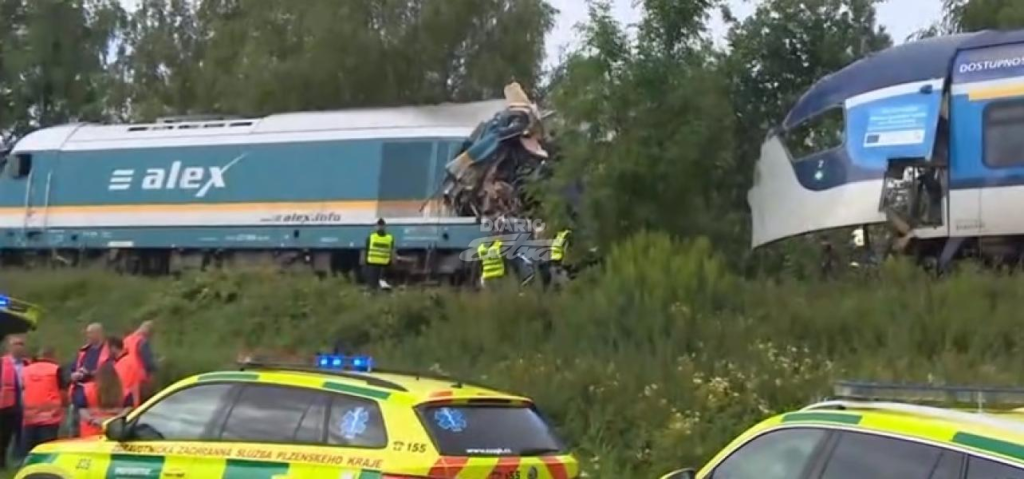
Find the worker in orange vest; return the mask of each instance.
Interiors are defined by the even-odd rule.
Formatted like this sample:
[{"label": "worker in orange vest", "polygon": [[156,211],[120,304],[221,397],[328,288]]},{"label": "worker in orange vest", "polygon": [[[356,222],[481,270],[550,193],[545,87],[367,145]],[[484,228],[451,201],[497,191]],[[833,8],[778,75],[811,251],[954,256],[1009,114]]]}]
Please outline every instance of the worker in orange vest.
[{"label": "worker in orange vest", "polygon": [[141,323],[136,330],[124,338],[125,353],[135,362],[141,375],[139,393],[142,397],[136,397],[136,402],[141,403],[148,395],[152,391],[153,377],[156,371],[156,362],[152,354],[151,343],[154,332],[154,323],[151,319]]},{"label": "worker in orange vest", "polygon": [[126,412],[128,408],[123,407],[124,399],[124,390],[113,363],[106,362],[101,364],[94,376],[94,380],[83,385],[83,390],[86,401],[86,406],[80,410],[79,428],[79,437],[86,437],[99,435],[103,433],[102,426],[105,421]]},{"label": "worker in orange vest", "polygon": [[141,387],[143,375],[142,369],[138,364],[135,359],[128,354],[121,339],[116,337],[112,337],[108,339],[108,345],[113,361],[114,367],[123,388],[123,406],[133,408],[137,406],[141,403]]},{"label": "worker in orange vest", "polygon": [[93,381],[95,373],[101,365],[110,361],[110,355],[103,327],[99,322],[88,325],[85,331],[87,343],[78,350],[76,358],[69,367],[71,382],[69,389],[69,400],[72,406],[69,424],[73,436],[78,436],[76,430],[81,421],[79,421],[79,412],[87,406],[85,394],[85,385]]},{"label": "worker in orange vest", "polygon": [[27,453],[40,444],[57,439],[60,425],[64,417],[64,410],[67,405],[67,396],[61,393],[67,386],[65,378],[56,360],[55,351],[52,347],[46,347],[41,349],[36,360],[23,369],[24,386],[23,451]]},{"label": "worker in orange vest", "polygon": [[22,394],[22,371],[28,364],[25,352],[25,335],[12,335],[7,338],[7,354],[0,358],[0,468],[6,468],[7,452],[9,447],[14,445],[14,459],[18,461],[21,451],[20,447],[22,432],[22,409],[23,405]]}]

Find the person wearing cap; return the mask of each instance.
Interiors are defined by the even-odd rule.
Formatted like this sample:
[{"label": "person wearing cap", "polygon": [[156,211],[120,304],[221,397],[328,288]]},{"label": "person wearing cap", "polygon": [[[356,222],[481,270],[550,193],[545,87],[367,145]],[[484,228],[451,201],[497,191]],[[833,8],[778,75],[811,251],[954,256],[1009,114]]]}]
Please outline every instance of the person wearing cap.
[{"label": "person wearing cap", "polygon": [[392,235],[386,231],[386,223],[382,217],[377,222],[375,231],[371,233],[366,242],[366,253],[365,260],[367,281],[372,289],[378,289],[382,287],[386,270],[391,264],[394,256],[394,239]]}]

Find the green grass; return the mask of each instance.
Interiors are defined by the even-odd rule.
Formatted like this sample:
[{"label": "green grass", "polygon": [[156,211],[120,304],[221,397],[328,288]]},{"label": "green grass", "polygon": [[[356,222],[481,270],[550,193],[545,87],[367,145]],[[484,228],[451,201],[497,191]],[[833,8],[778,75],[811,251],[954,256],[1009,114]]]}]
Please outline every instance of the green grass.
[{"label": "green grass", "polygon": [[486,292],[413,289],[372,296],[343,280],[325,280],[260,272],[206,273],[175,280],[123,277],[97,272],[4,272],[0,289],[47,307],[47,314],[33,342],[57,345],[67,359],[80,341],[80,331],[89,321],[100,321],[121,334],[146,317],[161,320],[156,352],[167,357],[160,379],[165,382],[190,374],[231,366],[239,349],[256,346],[305,353],[328,348],[337,340],[376,356],[379,364],[397,367],[441,370],[534,397],[576,449],[591,477],[652,477],[678,466],[698,466],[739,432],[768,415],[805,404],[829,392],[831,381],[838,378],[1014,385],[1022,378],[1024,279],[967,269],[939,282],[903,263],[888,264],[875,276],[852,277],[832,282],[800,282],[742,279],[730,273],[706,242],[679,244],[659,235],[640,235],[612,252],[602,269],[589,272],[560,294],[506,289]]}]

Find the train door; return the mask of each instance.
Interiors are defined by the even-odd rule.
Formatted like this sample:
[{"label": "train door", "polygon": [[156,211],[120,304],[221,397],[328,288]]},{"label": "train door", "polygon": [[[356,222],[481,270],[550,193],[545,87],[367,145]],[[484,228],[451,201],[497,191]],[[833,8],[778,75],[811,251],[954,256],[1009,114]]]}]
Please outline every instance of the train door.
[{"label": "train door", "polygon": [[944,125],[940,119],[945,96],[945,78],[937,78],[924,81],[892,86],[853,97],[846,101],[846,139],[849,155],[859,164],[885,171],[879,209],[894,228],[908,239],[912,233],[920,237],[943,235],[948,231],[948,199],[944,185],[947,178]]},{"label": "train door", "polygon": [[1012,44],[960,51],[953,66],[953,95],[951,103],[951,183],[953,236],[978,236],[1015,235],[1024,233],[1024,217],[1019,210],[1024,201],[1024,65],[1021,60],[1024,50],[1024,44]]},{"label": "train door", "polygon": [[[40,172],[38,155],[28,152],[16,152],[9,155],[5,161],[2,180],[5,186],[5,204],[12,203],[18,205],[21,213],[6,220],[13,220],[15,224],[6,224],[10,221],[5,221],[4,227],[11,227],[17,231],[15,235],[15,243],[24,245],[37,240],[42,229],[45,225],[45,175]],[[43,181],[38,180],[42,175]]]}]

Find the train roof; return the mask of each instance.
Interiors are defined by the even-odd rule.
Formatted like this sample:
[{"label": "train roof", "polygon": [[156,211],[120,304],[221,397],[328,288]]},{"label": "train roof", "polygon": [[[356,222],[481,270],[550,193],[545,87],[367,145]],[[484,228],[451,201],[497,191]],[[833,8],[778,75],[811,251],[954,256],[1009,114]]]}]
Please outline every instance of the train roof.
[{"label": "train roof", "polygon": [[334,111],[281,113],[259,118],[204,119],[196,121],[178,120],[172,123],[159,123],[104,125],[84,123],[62,125],[41,129],[27,135],[14,145],[13,153],[39,151],[70,150],[86,150],[229,144],[269,143],[347,139],[400,138],[434,137],[447,138],[466,138],[481,123],[508,107],[503,99],[468,103],[338,110]]},{"label": "train roof", "polygon": [[1024,42],[1024,30],[1003,31],[986,30],[975,32],[936,37],[905,43],[870,55],[855,62],[840,70],[821,79],[798,100],[783,122],[783,128],[790,129],[828,109],[858,95],[890,86],[947,77],[957,52],[970,49]]}]

